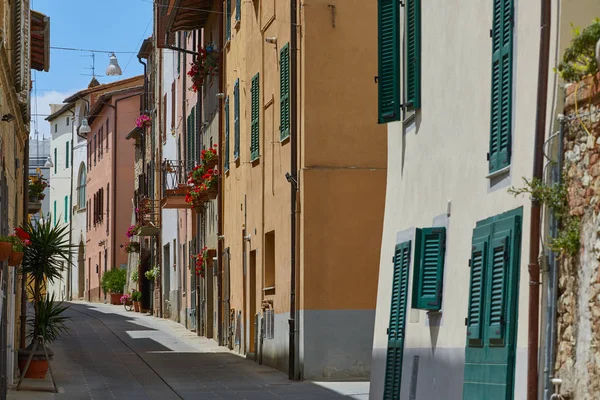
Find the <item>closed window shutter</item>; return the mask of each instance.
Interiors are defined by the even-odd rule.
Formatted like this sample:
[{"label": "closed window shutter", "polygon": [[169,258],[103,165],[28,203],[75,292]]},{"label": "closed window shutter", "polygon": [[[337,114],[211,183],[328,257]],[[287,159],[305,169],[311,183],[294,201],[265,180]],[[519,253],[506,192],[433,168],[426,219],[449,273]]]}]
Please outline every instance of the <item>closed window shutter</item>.
[{"label": "closed window shutter", "polygon": [[191,123],[191,115],[188,115],[186,121],[186,159],[187,167],[188,171],[192,169],[192,165],[191,142],[191,129],[190,131]]},{"label": "closed window shutter", "polygon": [[65,196],[64,199],[64,222],[67,223],[68,221],[68,196]]},{"label": "closed window shutter", "polygon": [[390,308],[390,319],[388,329],[388,345],[386,359],[386,368],[383,399],[387,400],[400,399],[400,390],[403,352],[405,333],[406,311],[408,299],[408,284],[410,260],[411,241],[407,241],[396,246],[393,260],[394,264],[393,275],[391,303]]},{"label": "closed window shutter", "polygon": [[241,0],[236,0],[236,12],[235,17],[236,21],[240,21],[241,19]]},{"label": "closed window shutter", "polygon": [[406,84],[407,108],[415,110],[420,108],[421,76],[421,13],[420,0],[406,0],[406,10],[405,14],[406,18]]},{"label": "closed window shutter", "polygon": [[436,227],[430,228],[417,229],[416,238],[415,261],[415,278],[413,282],[413,308],[428,310],[440,310],[442,301],[443,273],[445,254],[445,227]]},{"label": "closed window shutter", "polygon": [[234,86],[234,160],[238,160],[239,156],[240,148],[240,109],[239,86],[239,79],[237,79]]},{"label": "closed window shutter", "polygon": [[196,117],[196,107],[194,106],[191,110],[191,125],[190,129],[191,135],[191,142],[192,164],[192,168],[194,167],[198,158],[198,145],[197,140]]},{"label": "closed window shutter", "polygon": [[494,10],[492,36],[493,52],[492,56],[491,113],[491,130],[489,156],[489,173],[494,172],[510,165],[511,149],[512,94],[512,67],[513,37],[513,0],[494,0]]},{"label": "closed window shutter", "polygon": [[229,163],[230,143],[229,137],[230,129],[230,123],[229,100],[228,95],[225,101],[225,143],[224,166],[224,170],[226,173],[229,169]]},{"label": "closed window shutter", "polygon": [[70,150],[69,146],[69,142],[67,140],[66,144],[65,149],[66,147],[66,163],[65,167],[68,168],[69,168],[69,150]]},{"label": "closed window shutter", "polygon": [[290,133],[290,109],[289,66],[289,44],[285,44],[280,51],[280,140],[282,141],[289,137]]},{"label": "closed window shutter", "polygon": [[251,144],[250,148],[251,154],[251,161],[258,159],[259,155],[259,97],[259,75],[258,73],[252,78],[251,91]]},{"label": "closed window shutter", "polygon": [[230,41],[231,37],[231,0],[226,0],[226,16],[225,14],[226,20],[226,41]]},{"label": "closed window shutter", "polygon": [[400,71],[400,24],[399,1],[395,0],[379,0],[378,9],[378,32],[379,36],[378,45],[379,46],[378,53],[379,58],[378,63],[378,101],[379,103],[378,122],[383,123],[400,120],[400,81],[399,77]]},{"label": "closed window shutter", "polygon": [[467,340],[469,346],[482,346],[482,332],[484,316],[484,299],[485,283],[487,267],[487,249],[490,231],[488,226],[481,228],[476,228],[473,233],[473,240],[471,253],[470,272],[469,299],[467,326]]},{"label": "closed window shutter", "polygon": [[509,237],[503,236],[493,238],[490,247],[490,257],[491,265],[489,277],[489,299],[487,311],[488,338],[491,340],[502,340],[504,336],[506,289],[506,281],[509,256]]}]

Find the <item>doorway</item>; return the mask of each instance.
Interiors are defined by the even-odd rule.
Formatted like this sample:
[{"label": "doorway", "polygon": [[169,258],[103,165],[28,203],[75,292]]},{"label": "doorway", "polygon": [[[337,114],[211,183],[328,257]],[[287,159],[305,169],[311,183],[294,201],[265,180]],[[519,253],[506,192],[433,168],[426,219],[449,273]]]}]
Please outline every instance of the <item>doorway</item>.
[{"label": "doorway", "polygon": [[78,248],[78,289],[77,298],[80,298],[84,296],[85,286],[85,249],[83,241],[80,241]]},{"label": "doorway", "polygon": [[253,249],[250,253],[249,262],[249,312],[248,319],[246,323],[250,330],[249,339],[250,337],[248,353],[255,354],[256,350],[256,342],[257,342],[255,321],[257,297],[256,296],[256,263],[257,251]]},{"label": "doorway", "polygon": [[163,301],[163,309],[166,310],[166,317],[169,318],[172,311],[170,305],[170,277],[171,273],[170,262],[170,244],[168,243],[163,246]]}]

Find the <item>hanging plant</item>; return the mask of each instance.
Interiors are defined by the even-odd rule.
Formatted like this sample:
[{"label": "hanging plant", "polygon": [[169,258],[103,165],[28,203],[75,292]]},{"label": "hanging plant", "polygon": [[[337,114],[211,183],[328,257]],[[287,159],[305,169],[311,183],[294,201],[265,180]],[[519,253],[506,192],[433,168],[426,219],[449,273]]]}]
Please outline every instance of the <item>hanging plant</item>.
[{"label": "hanging plant", "polygon": [[205,277],[206,267],[207,262],[208,258],[208,247],[205,246],[201,251],[200,253],[191,256],[192,259],[195,259],[195,269],[196,275],[200,276],[203,278]]},{"label": "hanging plant", "polygon": [[192,78],[192,87],[190,88],[194,93],[198,91],[207,77],[215,77],[218,73],[219,56],[217,46],[212,43],[204,48],[200,46],[198,50],[198,55],[191,64],[191,67],[187,74]]},{"label": "hanging plant", "polygon": [[600,18],[596,18],[591,25],[582,30],[578,27],[572,26],[573,38],[570,45],[564,52],[563,59],[556,68],[556,72],[567,82],[578,82],[587,76],[597,74],[599,70],[599,66],[597,60],[596,47],[600,38]]},{"label": "hanging plant", "polygon": [[152,120],[150,116],[143,114],[139,116],[136,121],[136,127],[141,128],[149,127],[151,126],[151,122]]}]

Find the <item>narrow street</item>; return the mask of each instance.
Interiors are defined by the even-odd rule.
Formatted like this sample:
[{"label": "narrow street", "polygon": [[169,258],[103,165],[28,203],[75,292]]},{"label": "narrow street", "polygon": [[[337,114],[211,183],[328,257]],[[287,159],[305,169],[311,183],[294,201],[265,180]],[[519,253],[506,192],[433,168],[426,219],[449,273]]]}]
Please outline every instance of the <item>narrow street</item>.
[{"label": "narrow street", "polygon": [[[126,312],[122,307],[98,304],[73,303],[68,310],[70,333],[50,346],[55,353],[52,365],[59,393],[55,394],[23,390],[9,392],[8,399],[242,399],[255,400],[284,399],[341,399],[345,398],[366,399],[368,390],[366,383],[345,383],[336,385],[343,387],[347,396],[313,383],[288,381],[286,374],[242,358],[217,345],[211,340],[197,337],[175,322],[160,319],[138,313]],[[25,380],[22,386],[42,386],[40,382]],[[42,383],[44,387],[52,385],[48,380]]]}]

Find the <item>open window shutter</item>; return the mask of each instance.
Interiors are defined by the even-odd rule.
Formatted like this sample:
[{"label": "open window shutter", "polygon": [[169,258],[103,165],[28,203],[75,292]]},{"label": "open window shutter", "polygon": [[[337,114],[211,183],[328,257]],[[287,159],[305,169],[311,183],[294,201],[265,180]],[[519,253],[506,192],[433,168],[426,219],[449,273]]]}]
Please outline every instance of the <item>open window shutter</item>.
[{"label": "open window shutter", "polygon": [[188,171],[192,169],[193,167],[192,161],[191,142],[191,115],[188,115],[186,121],[186,148],[185,152],[187,168]]},{"label": "open window shutter", "polygon": [[400,18],[399,8],[400,4],[398,0],[379,0],[378,7],[378,54],[379,58],[378,63],[378,96],[379,108],[378,123],[385,123],[400,120],[400,82],[399,78],[400,72],[400,26],[399,22]]},{"label": "open window shutter", "polygon": [[280,51],[280,140],[282,141],[290,136],[290,111],[289,64],[289,44],[285,44]]},{"label": "open window shutter", "polygon": [[430,228],[417,229],[417,245],[419,249],[415,256],[415,279],[413,282],[413,308],[429,310],[440,310],[442,302],[443,273],[445,254],[445,227],[436,227]]},{"label": "open window shutter", "polygon": [[231,0],[226,0],[226,16],[225,14],[226,22],[226,41],[230,41],[231,37]]},{"label": "open window shutter", "polygon": [[386,359],[386,368],[384,390],[384,394],[383,399],[388,400],[399,399],[401,379],[403,351],[404,344],[407,301],[410,258],[411,242],[407,241],[396,246],[394,258],[393,281],[390,311],[390,318],[388,330],[388,345]]},{"label": "open window shutter", "polygon": [[239,87],[239,79],[237,79],[234,86],[234,160],[237,160],[239,158],[240,146],[240,110]]},{"label": "open window shutter", "polygon": [[190,128],[191,136],[192,149],[191,147],[192,155],[192,169],[198,160],[198,153],[199,155],[198,148],[199,147],[198,142],[197,121],[196,123],[197,115],[196,116],[197,108],[195,105],[191,110],[191,130]]},{"label": "open window shutter", "polygon": [[487,266],[488,243],[490,230],[488,225],[482,228],[476,228],[473,233],[470,267],[469,304],[468,308],[467,329],[467,342],[469,346],[481,346],[483,338],[482,333],[484,314],[484,304],[485,282]]},{"label": "open window shutter", "polygon": [[494,172],[510,165],[512,106],[512,76],[513,28],[513,0],[494,0],[494,8],[492,38],[493,51],[492,56],[491,118],[491,125],[489,159],[489,172]]},{"label": "open window shutter", "polygon": [[259,97],[259,75],[258,73],[252,78],[251,91],[251,157],[251,161],[258,159],[259,155]]},{"label": "open window shutter", "polygon": [[406,0],[406,9],[405,13],[406,19],[406,54],[405,58],[406,62],[405,69],[406,67],[406,84],[407,108],[414,110],[420,108],[421,76],[421,13],[420,0]]},{"label": "open window shutter", "polygon": [[235,17],[236,21],[240,21],[241,19],[241,0],[236,0],[236,12]]},{"label": "open window shutter", "polygon": [[225,101],[225,144],[224,165],[223,167],[225,172],[229,170],[229,163],[230,143],[229,139],[230,125],[229,100],[228,95]]},{"label": "open window shutter", "polygon": [[489,287],[488,291],[489,297],[487,312],[487,336],[490,340],[502,340],[504,336],[505,325],[506,295],[508,269],[510,253],[509,255],[510,238],[507,236],[494,236],[490,245],[490,267],[488,279]]}]

